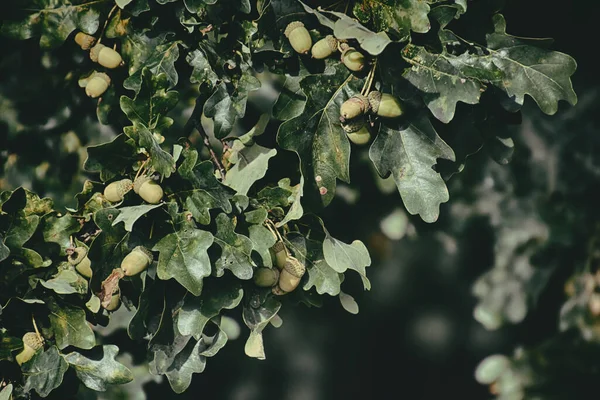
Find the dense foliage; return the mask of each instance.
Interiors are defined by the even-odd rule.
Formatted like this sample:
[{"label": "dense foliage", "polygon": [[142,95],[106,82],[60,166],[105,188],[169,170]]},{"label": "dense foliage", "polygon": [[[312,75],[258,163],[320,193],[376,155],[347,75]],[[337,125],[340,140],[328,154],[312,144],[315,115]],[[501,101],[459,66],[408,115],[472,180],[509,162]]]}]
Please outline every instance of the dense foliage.
[{"label": "dense foliage", "polygon": [[[119,306],[136,311],[126,329],[131,341],[146,344],[150,374],[165,375],[174,391],[180,394],[235,333],[236,317],[247,325],[245,353],[264,360],[263,329],[282,324],[278,313],[282,307],[319,306],[324,295],[337,296],[347,312],[358,313],[357,303],[342,288],[348,269],[358,274],[365,290],[372,288],[366,273],[372,259],[361,240],[347,242],[333,237],[320,216],[336,195],[338,181],[350,183],[352,166],[369,163],[374,182],[394,182],[407,212],[430,224],[438,220],[440,204],[450,200],[446,182],[455,174],[474,167],[466,160],[484,147],[500,165],[510,161],[514,144],[503,127],[520,122],[520,110],[527,94],[545,114],[557,113],[559,101],[578,102],[569,80],[577,65],[570,56],[550,49],[550,41],[511,36],[495,2],[437,1],[352,1],[318,5],[291,0],[250,1],[244,0],[99,0],[93,1],[35,0],[5,2],[0,33],[11,40],[10,46],[34,47],[40,51],[15,51],[3,62],[10,75],[0,94],[4,171],[12,168],[19,185],[42,189],[61,177],[68,176],[43,198],[22,187],[0,193],[0,379],[7,384],[0,397],[69,393],[80,384],[98,392],[133,379],[132,371],[114,359],[120,349],[98,337],[93,327],[105,326]],[[549,272],[534,270],[529,259],[553,238],[549,224],[518,213],[529,206],[516,205],[497,218],[515,221],[499,233],[496,266],[476,283],[474,292],[480,300],[474,317],[489,329],[522,321],[537,289],[527,286]],[[537,371],[533,353],[487,359],[475,376],[501,396],[522,396]],[[585,274],[569,288],[572,299],[564,308],[563,327],[578,326],[588,338],[598,333],[581,320],[587,312],[600,314],[592,277]],[[82,187],[73,204],[60,190],[72,185]],[[65,148],[66,159],[53,158],[53,146]],[[30,62],[35,74],[18,66]],[[561,225],[577,227],[577,221],[561,221]],[[511,192],[505,201],[519,203]],[[59,142],[45,138],[61,133]],[[23,87],[24,79],[38,84]]]}]

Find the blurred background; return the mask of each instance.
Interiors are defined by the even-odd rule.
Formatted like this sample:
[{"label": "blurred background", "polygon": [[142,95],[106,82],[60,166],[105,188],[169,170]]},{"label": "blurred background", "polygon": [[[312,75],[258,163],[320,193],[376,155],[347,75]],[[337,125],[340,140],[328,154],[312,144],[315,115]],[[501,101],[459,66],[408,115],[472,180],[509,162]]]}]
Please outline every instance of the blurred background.
[{"label": "blurred background", "polygon": [[[491,398],[489,388],[476,382],[473,374],[479,361],[493,353],[512,355],[518,347],[531,348],[558,335],[560,310],[567,298],[563,285],[587,257],[585,239],[598,221],[600,174],[600,143],[597,118],[600,82],[590,43],[598,36],[595,26],[600,6],[582,1],[507,0],[504,10],[508,32],[519,36],[555,38],[553,49],[575,57],[579,67],[572,80],[580,102],[573,108],[562,102],[555,116],[543,115],[529,97],[525,102],[521,124],[507,127],[505,133],[515,141],[511,163],[504,165],[494,162],[485,148],[468,158],[464,171],[449,178],[450,201],[442,205],[440,220],[430,225],[406,213],[393,182],[376,177],[365,154],[351,172],[352,184],[339,186],[338,195],[322,216],[332,235],[346,242],[359,238],[368,246],[373,262],[367,270],[373,289],[365,292],[357,274],[348,274],[341,290],[353,295],[361,310],[356,316],[346,312],[336,298],[325,296],[323,307],[285,307],[279,312],[284,324],[277,329],[270,325],[264,332],[266,360],[251,359],[243,354],[247,331],[242,322],[240,337],[231,341],[210,361],[202,374],[194,375],[191,387],[182,395],[174,395],[165,379],[148,376],[141,348],[125,355],[124,361],[135,366],[136,381],[102,395],[107,399],[209,398],[215,400],[304,400],[389,398],[436,399],[446,396],[477,400]],[[51,92],[66,89],[51,80],[54,59],[60,58],[60,48],[53,57],[39,51],[36,41],[18,42],[0,40],[0,191],[22,186],[55,199],[56,208],[75,206],[73,196],[90,176],[81,171],[86,146],[109,141],[116,132],[94,122],[93,106],[82,100],[62,116]],[[118,344],[129,342],[123,326],[130,317],[124,309],[104,331],[106,341]],[[475,306],[493,303],[499,296],[505,305],[474,319]],[[35,76],[39,86],[16,84]],[[182,116],[189,105],[181,104]],[[241,322],[240,315],[230,315]]]}]

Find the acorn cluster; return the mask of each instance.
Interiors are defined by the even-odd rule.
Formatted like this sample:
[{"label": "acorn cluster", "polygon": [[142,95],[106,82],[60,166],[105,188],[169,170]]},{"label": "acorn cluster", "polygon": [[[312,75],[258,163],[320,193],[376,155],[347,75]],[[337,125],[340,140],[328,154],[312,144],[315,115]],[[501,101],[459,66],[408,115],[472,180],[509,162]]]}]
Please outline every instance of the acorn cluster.
[{"label": "acorn cluster", "polygon": [[161,200],[164,194],[162,187],[150,176],[141,175],[133,181],[127,178],[112,182],[104,188],[104,196],[109,202],[116,203],[121,202],[127,193],[132,190],[148,203],[153,204],[158,204]]},{"label": "acorn cluster", "polygon": [[[95,37],[82,32],[78,32],[75,37],[75,42],[84,50],[89,50],[90,59],[94,62],[108,69],[113,69],[118,67],[124,65],[121,55],[117,51],[98,42]],[[108,88],[111,82],[109,75],[103,72],[93,71],[91,75],[86,79],[82,81],[82,85],[85,89],[86,94],[92,98],[96,98],[102,95]]]},{"label": "acorn cluster", "polygon": [[283,295],[296,289],[306,271],[305,265],[296,258],[288,253],[287,249],[282,241],[278,241],[271,247],[270,252],[274,261],[276,268],[260,267],[255,270],[253,278],[255,284],[260,287],[271,287],[274,295]]}]

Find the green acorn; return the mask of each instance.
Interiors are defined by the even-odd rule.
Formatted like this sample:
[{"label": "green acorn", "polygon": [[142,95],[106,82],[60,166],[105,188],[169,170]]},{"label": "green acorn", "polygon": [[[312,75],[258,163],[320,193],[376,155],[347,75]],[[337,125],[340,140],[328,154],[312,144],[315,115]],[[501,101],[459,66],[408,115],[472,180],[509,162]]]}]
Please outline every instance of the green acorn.
[{"label": "green acorn", "polygon": [[363,145],[369,142],[371,138],[371,134],[363,117],[345,121],[341,125],[350,141],[358,145]]},{"label": "green acorn", "polygon": [[133,187],[133,182],[129,179],[123,179],[118,181],[113,182],[106,186],[104,190],[104,197],[109,201],[114,203],[122,201],[126,193],[128,193]]},{"label": "green acorn", "polygon": [[281,270],[285,265],[287,257],[287,252],[284,243],[281,241],[277,241],[270,249],[275,259],[275,265]]},{"label": "green acorn", "polygon": [[341,56],[341,60],[344,65],[350,70],[356,72],[360,71],[365,67],[366,61],[364,54],[352,47],[348,47],[344,51]]},{"label": "green acorn", "polygon": [[25,363],[31,359],[35,354],[39,350],[43,347],[44,343],[43,339],[34,332],[26,332],[22,338],[23,343],[24,347],[22,351],[15,357],[18,364],[21,365]]},{"label": "green acorn", "polygon": [[368,95],[368,100],[370,104],[372,112],[379,116],[387,118],[395,118],[401,116],[403,113],[402,105],[399,99],[394,96],[390,94],[384,93],[377,91],[371,91]]},{"label": "green acorn", "polygon": [[86,95],[92,98],[96,98],[102,95],[106,91],[110,84],[111,80],[107,74],[103,73],[94,72],[92,76],[87,82],[85,88]]},{"label": "green acorn", "polygon": [[117,309],[120,305],[121,304],[120,295],[120,289],[117,287],[115,291],[113,291],[109,304],[105,306],[103,305],[104,308],[108,311],[113,311]]},{"label": "green acorn", "polygon": [[99,43],[90,49],[90,57],[93,62],[96,62],[103,66],[107,68],[112,69],[116,68],[123,64],[123,61],[120,54],[116,51],[110,48]]},{"label": "green acorn", "polygon": [[126,276],[130,276],[137,275],[148,267],[153,260],[153,256],[152,253],[142,246],[137,246],[129,253],[124,257],[121,263],[120,267],[123,271]]},{"label": "green acorn", "polygon": [[323,59],[329,57],[333,52],[337,51],[338,44],[338,40],[332,35],[327,35],[326,37],[318,41],[312,46],[311,51],[312,57],[316,59]]},{"label": "green acorn", "polygon": [[262,287],[271,287],[277,284],[280,274],[279,270],[275,268],[260,267],[255,270],[253,277],[254,282],[257,286]]},{"label": "green acorn", "polygon": [[340,115],[343,120],[355,118],[368,112],[371,107],[368,98],[360,94],[356,94],[344,102],[340,107]]},{"label": "green acorn", "polygon": [[133,188],[134,192],[138,194],[142,199],[151,204],[158,204],[162,198],[164,193],[160,185],[149,176],[140,176],[134,181]]},{"label": "green acorn", "polygon": [[304,265],[298,260],[292,256],[288,256],[284,267],[281,271],[279,278],[278,284],[277,286],[283,291],[287,293],[292,291],[299,285],[300,281],[306,270]]},{"label": "green acorn", "polygon": [[305,28],[303,23],[299,21],[295,21],[288,24],[283,34],[287,37],[295,51],[302,54],[306,54],[311,49],[312,43],[312,39],[307,29]]},{"label": "green acorn", "polygon": [[84,50],[88,50],[95,44],[96,40],[96,38],[90,35],[86,34],[82,32],[78,32],[75,37],[74,39],[77,44]]}]

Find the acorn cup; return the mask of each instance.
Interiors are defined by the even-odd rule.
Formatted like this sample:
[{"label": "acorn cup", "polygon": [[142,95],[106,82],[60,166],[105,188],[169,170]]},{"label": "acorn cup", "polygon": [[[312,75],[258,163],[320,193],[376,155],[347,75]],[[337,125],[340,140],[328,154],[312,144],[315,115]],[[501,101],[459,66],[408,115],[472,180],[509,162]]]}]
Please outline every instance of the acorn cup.
[{"label": "acorn cup", "polygon": [[93,62],[96,62],[103,66],[107,68],[112,69],[116,68],[124,64],[120,54],[116,51],[110,48],[99,43],[90,49],[90,57]]},{"label": "acorn cup", "polygon": [[94,72],[92,76],[87,82],[85,89],[86,95],[92,98],[96,98],[102,95],[108,88],[111,82],[110,78],[107,74],[103,73]]},{"label": "acorn cup", "polygon": [[351,119],[355,118],[366,113],[370,110],[371,106],[368,98],[360,94],[356,94],[344,102],[340,107],[340,115],[342,120]]},{"label": "acorn cup", "polygon": [[24,348],[15,358],[18,364],[21,365],[25,363],[31,359],[36,353],[36,352],[42,348],[44,344],[44,340],[34,332],[26,332],[22,338]]},{"label": "acorn cup", "polygon": [[377,115],[386,118],[395,118],[401,116],[404,112],[402,105],[399,99],[394,96],[390,94],[384,93],[377,91],[371,91],[368,95],[368,100],[370,104],[372,112]]},{"label": "acorn cup", "polygon": [[133,188],[134,192],[138,194],[142,199],[151,204],[158,204],[161,200],[163,196],[164,192],[160,185],[149,176],[140,176],[136,178],[133,184]]},{"label": "acorn cup", "polygon": [[364,54],[352,47],[347,47],[343,52],[341,56],[341,60],[344,65],[350,70],[356,72],[361,71],[364,67],[366,63],[366,59]]},{"label": "acorn cup", "polygon": [[301,54],[307,54],[311,48],[312,44],[312,39],[309,32],[305,27],[303,23],[299,21],[293,21],[287,25],[287,26],[283,34],[287,37],[295,51]]},{"label": "acorn cup", "polygon": [[95,44],[96,40],[96,38],[90,35],[86,34],[82,32],[78,32],[75,37],[74,39],[77,44],[84,50],[88,50]]},{"label": "acorn cup", "polygon": [[126,276],[133,276],[138,274],[145,270],[150,264],[153,260],[153,256],[151,252],[142,246],[137,246],[129,253],[124,257],[121,263],[120,267],[123,271]]},{"label": "acorn cup", "polygon": [[275,259],[275,264],[280,270],[284,268],[287,258],[287,252],[284,243],[281,241],[277,241],[270,249],[272,255]]},{"label": "acorn cup", "polygon": [[68,256],[68,260],[69,264],[73,265],[77,271],[79,273],[86,278],[90,279],[92,276],[91,262],[87,255],[87,249],[81,246],[75,248],[72,253]]},{"label": "acorn cup", "polygon": [[292,256],[288,256],[284,267],[281,271],[279,276],[279,280],[277,286],[271,291],[275,294],[281,294],[275,292],[283,291],[284,293],[288,293],[294,290],[299,285],[300,281],[306,270],[304,265],[298,260]]},{"label": "acorn cup", "polygon": [[363,145],[369,142],[371,138],[371,134],[363,117],[360,117],[353,120],[348,120],[342,123],[342,127],[350,141],[358,145]]},{"label": "acorn cup", "polygon": [[277,284],[280,275],[280,271],[276,268],[260,267],[255,270],[253,278],[255,284],[260,287],[272,287]]},{"label": "acorn cup", "polygon": [[313,58],[318,59],[323,59],[329,57],[333,52],[337,51],[338,44],[338,40],[332,35],[328,35],[322,39],[321,39],[314,44],[311,49],[311,54]]},{"label": "acorn cup", "polygon": [[104,197],[110,202],[114,203],[122,201],[126,193],[128,193],[133,187],[133,182],[129,179],[123,179],[118,181],[113,182],[106,186],[104,190]]}]

